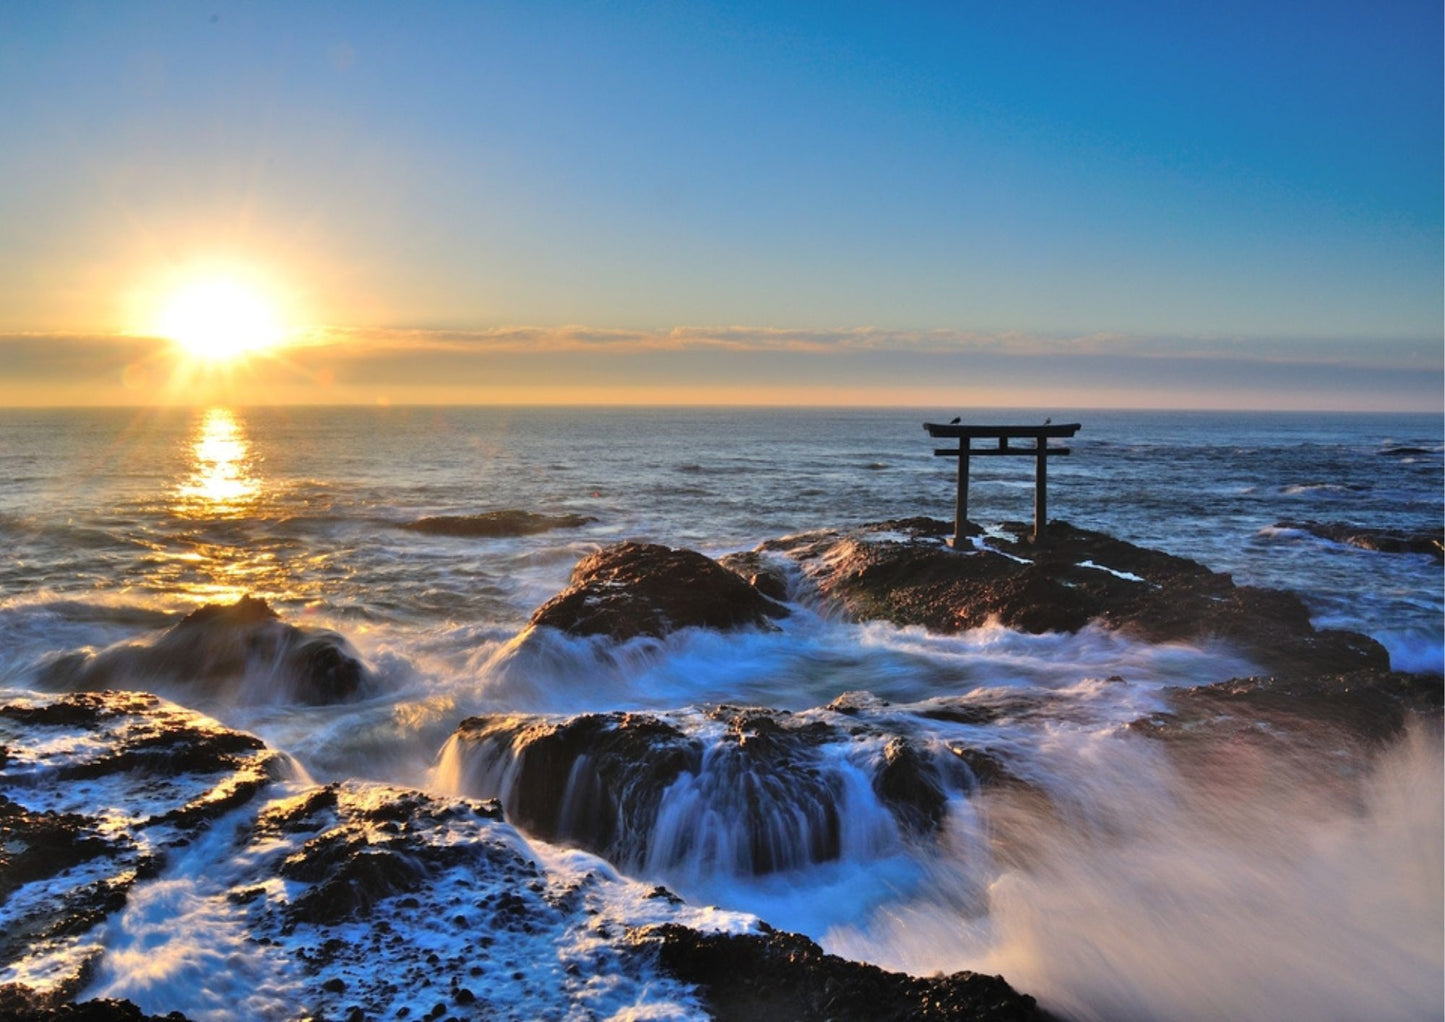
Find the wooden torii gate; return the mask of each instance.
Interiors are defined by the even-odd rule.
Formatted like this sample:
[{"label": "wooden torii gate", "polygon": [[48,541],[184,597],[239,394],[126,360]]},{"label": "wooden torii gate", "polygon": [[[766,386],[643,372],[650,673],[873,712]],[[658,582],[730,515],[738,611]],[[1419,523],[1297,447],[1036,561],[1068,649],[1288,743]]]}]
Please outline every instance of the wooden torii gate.
[{"label": "wooden torii gate", "polygon": [[[924,423],[924,427],[933,438],[958,438],[959,448],[934,449],[934,455],[958,458],[957,490],[953,544],[958,549],[962,543],[962,535],[967,519],[970,458],[978,456],[1034,456],[1036,463],[1033,542],[1038,542],[1044,537],[1047,514],[1047,457],[1071,454],[1068,447],[1048,447],[1048,438],[1071,438],[1082,425],[1078,423],[1034,426],[1016,425],[974,425],[954,423]],[[1034,439],[1034,445],[1011,447],[1008,441],[1013,438]],[[971,443],[977,439],[997,441],[997,446],[974,448]]]}]

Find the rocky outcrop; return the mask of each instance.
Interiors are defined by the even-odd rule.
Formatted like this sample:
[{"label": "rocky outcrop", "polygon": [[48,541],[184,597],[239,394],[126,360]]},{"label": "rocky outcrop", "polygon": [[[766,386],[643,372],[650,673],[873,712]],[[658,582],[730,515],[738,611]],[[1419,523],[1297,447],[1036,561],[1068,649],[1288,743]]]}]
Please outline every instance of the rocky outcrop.
[{"label": "rocky outcrop", "polygon": [[[705,711],[588,714],[570,718],[500,715],[465,720],[444,751],[442,771],[462,793],[500,798],[510,821],[547,840],[575,844],[651,876],[678,870],[756,875],[796,868],[891,847],[900,839],[929,838],[942,825],[949,796],[970,790],[980,781],[966,748],[926,746],[868,722],[869,710],[818,710],[795,714],[779,710],[718,706]],[[982,752],[975,762],[991,782],[1007,773]],[[847,843],[868,834],[861,849]]]},{"label": "rocky outcrop", "polygon": [[283,622],[264,600],[245,596],[232,605],[207,604],[195,610],[150,643],[124,643],[100,651],[69,654],[47,664],[39,680],[44,688],[75,690],[122,688],[183,692],[243,702],[295,702],[321,705],[354,697],[366,678],[364,666],[343,638],[332,631],[300,628]]},{"label": "rocky outcrop", "polygon": [[1201,740],[1215,742],[1231,734],[1278,736],[1302,731],[1368,747],[1379,747],[1399,735],[1409,721],[1421,719],[1439,720],[1445,695],[1439,675],[1376,671],[1357,671],[1300,678],[1249,677],[1171,692],[1171,711],[1135,720],[1130,726],[1134,732],[1175,742]]},{"label": "rocky outcrop", "polygon": [[[551,853],[545,866],[490,801],[435,797],[410,789],[355,782],[316,786],[285,777],[279,758],[253,739],[147,694],[106,692],[14,701],[0,708],[0,738],[8,754],[0,774],[0,1016],[43,1022],[183,1022],[174,1005],[193,1017],[431,1018],[642,1017],[704,1009],[726,1019],[748,1009],[763,1017],[1034,1019],[1031,1002],[997,979],[967,975],[918,979],[827,956],[805,938],[773,931],[749,915],[689,906],[665,889],[623,879],[604,863],[579,852]],[[715,723],[775,766],[834,735],[828,725],[727,709]],[[665,723],[636,720],[610,741],[596,722],[577,725],[593,747],[620,762],[645,746],[678,744]],[[147,974],[128,988],[135,1000],[74,1001],[89,979],[105,976],[106,955],[144,955]],[[225,967],[212,984],[190,982],[199,939],[201,958],[223,948]],[[158,913],[171,904],[184,906],[173,932]]]},{"label": "rocky outcrop", "polygon": [[97,999],[74,1003],[46,1004],[43,1000],[32,997],[24,987],[13,984],[0,987],[0,1017],[9,1022],[189,1022],[181,1012],[171,1012],[164,1015],[147,1014],[129,1000]]},{"label": "rocky outcrop", "polygon": [[1425,554],[1445,564],[1445,534],[1438,530],[1409,532],[1398,530],[1359,527],[1344,523],[1306,522],[1287,520],[1277,523],[1276,528],[1299,530],[1325,540],[1375,552]]},{"label": "rocky outcrop", "polygon": [[400,528],[421,533],[454,537],[493,538],[525,536],[554,530],[579,528],[597,521],[593,517],[576,514],[544,514],[514,509],[509,509],[473,515],[426,517],[402,524]]},{"label": "rocky outcrop", "polygon": [[123,907],[133,886],[160,873],[166,859],[213,819],[254,799],[281,769],[280,760],[257,740],[145,693],[79,693],[48,702],[23,699],[0,706],[0,739],[7,752],[0,772],[0,918],[0,971],[47,977],[45,982],[25,991],[24,1002],[39,1008],[64,1002],[80,988],[102,951],[96,927]]},{"label": "rocky outcrop", "polygon": [[663,967],[678,979],[699,985],[711,1015],[720,1022],[755,1022],[760,1019],[782,1019],[815,1022],[956,1022],[1044,1022],[1051,1018],[1030,996],[1019,994],[1000,977],[967,972],[925,978],[884,971],[878,967],[825,954],[816,944],[801,935],[777,932],[757,934],[704,934],[670,924],[640,929],[632,938],[639,946],[654,949]]},{"label": "rocky outcrop", "polygon": [[[1005,536],[975,538],[973,548],[955,551],[938,541],[940,523],[922,524],[914,520],[863,527],[855,531],[814,533],[766,543],[760,549],[796,557],[821,594],[858,619],[882,619],[950,634],[994,621],[1026,632],[1075,631],[1092,620],[1154,642],[1225,639],[1268,669],[1297,676],[1352,668],[1388,670],[1388,654],[1376,641],[1355,633],[1313,629],[1308,608],[1293,593],[1234,584],[1231,578],[1192,561],[1054,521],[1049,527],[1047,542],[1038,545]],[[1011,527],[1022,537],[1029,529],[1018,524]]]},{"label": "rocky outcrop", "polygon": [[604,548],[577,563],[568,588],[538,609],[530,619],[533,626],[548,626],[577,636],[604,635],[619,641],[642,636],[660,637],[681,628],[695,627],[725,630],[746,627],[770,628],[772,620],[786,616],[789,610],[735,573],[697,552],[651,544],[627,542]]}]

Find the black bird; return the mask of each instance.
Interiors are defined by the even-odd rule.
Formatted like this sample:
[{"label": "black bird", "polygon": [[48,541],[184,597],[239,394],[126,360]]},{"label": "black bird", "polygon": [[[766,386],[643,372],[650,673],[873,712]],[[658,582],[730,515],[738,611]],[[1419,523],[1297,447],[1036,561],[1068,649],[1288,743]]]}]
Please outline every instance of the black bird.
[{"label": "black bird", "polygon": [[959,424],[961,421],[961,417],[956,416],[950,420],[950,424]]},{"label": "black bird", "polygon": [[1051,424],[1051,417],[1046,417],[1043,424],[1047,425]]}]

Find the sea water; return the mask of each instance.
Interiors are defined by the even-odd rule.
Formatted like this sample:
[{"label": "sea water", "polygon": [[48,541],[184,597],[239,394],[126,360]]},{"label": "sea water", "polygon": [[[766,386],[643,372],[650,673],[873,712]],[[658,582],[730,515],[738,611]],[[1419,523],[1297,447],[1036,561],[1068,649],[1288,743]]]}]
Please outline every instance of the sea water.
[{"label": "sea water", "polygon": [[[463,791],[466,773],[444,753],[456,723],[472,713],[647,709],[683,720],[720,701],[809,713],[850,691],[898,706],[898,727],[926,740],[986,740],[1048,805],[1013,795],[955,796],[937,842],[903,841],[844,760],[833,764],[855,834],[839,860],[755,877],[728,868],[725,856],[682,861],[663,852],[709,791],[677,791],[651,854],[619,866],[670,885],[695,904],[747,911],[820,940],[829,951],[917,973],[968,968],[997,972],[1070,1018],[1432,1018],[1441,1010],[1441,760],[1438,734],[1418,728],[1321,784],[1319,749],[1264,756],[1244,749],[1186,762],[1125,730],[1127,722],[1165,707],[1169,689],[1259,672],[1239,653],[1218,643],[1148,645],[1093,626],[1073,635],[1023,635],[993,625],[952,637],[878,623],[855,624],[806,599],[776,632],[686,632],[622,644],[549,635],[518,643],[532,610],[565,586],[574,562],[602,545],[628,538],[689,547],[716,557],[786,534],[919,515],[951,517],[955,469],[920,427],[961,413],[957,409],[217,408],[190,410],[0,410],[0,688],[32,690],[45,665],[62,654],[151,638],[196,605],[260,595],[291,624],[336,629],[363,655],[374,680],[357,702],[304,708],[267,698],[262,678],[247,699],[197,684],[156,689],[288,752],[317,781],[350,777]],[[1052,516],[1199,561],[1244,583],[1290,589],[1304,597],[1317,625],[1361,630],[1384,643],[1397,670],[1442,671],[1442,569],[1430,555],[1379,553],[1313,537],[1294,522],[1438,534],[1443,520],[1441,416],[1047,411],[967,411],[970,422],[1082,422],[1070,456],[1049,462]],[[974,461],[969,516],[987,526],[1031,517],[1032,460],[996,458]],[[403,529],[418,518],[512,509],[591,517],[589,525],[518,537],[443,537]],[[935,720],[928,732],[908,708],[954,695],[1024,707],[982,730]]]}]

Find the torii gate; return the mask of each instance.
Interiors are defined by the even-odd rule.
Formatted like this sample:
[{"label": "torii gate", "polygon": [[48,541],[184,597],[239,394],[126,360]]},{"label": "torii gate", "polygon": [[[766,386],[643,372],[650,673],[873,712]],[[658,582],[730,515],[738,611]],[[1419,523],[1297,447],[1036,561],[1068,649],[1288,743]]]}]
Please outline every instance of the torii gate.
[{"label": "torii gate", "polygon": [[[1015,425],[974,425],[954,423],[923,423],[931,438],[959,438],[959,447],[955,449],[934,449],[934,455],[958,458],[957,490],[953,546],[959,548],[962,542],[962,533],[967,520],[969,461],[973,456],[1032,456],[1036,458],[1036,468],[1033,542],[1038,543],[1044,535],[1047,516],[1047,457],[1071,454],[1068,447],[1048,447],[1048,438],[1071,438],[1081,427],[1080,423],[1035,426]],[[1034,438],[1033,447],[1009,447],[1009,438]],[[997,440],[997,447],[973,448],[971,442],[976,439]]]}]

